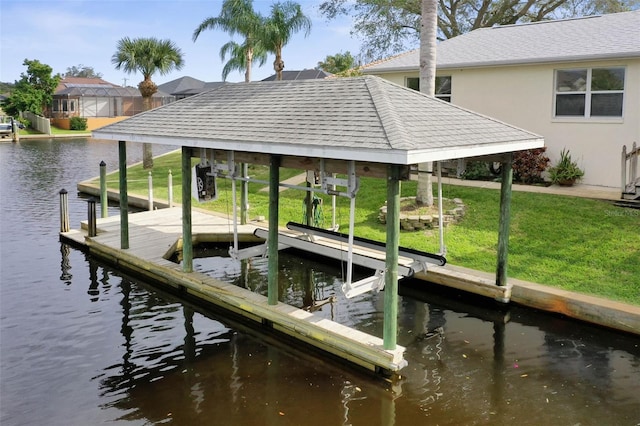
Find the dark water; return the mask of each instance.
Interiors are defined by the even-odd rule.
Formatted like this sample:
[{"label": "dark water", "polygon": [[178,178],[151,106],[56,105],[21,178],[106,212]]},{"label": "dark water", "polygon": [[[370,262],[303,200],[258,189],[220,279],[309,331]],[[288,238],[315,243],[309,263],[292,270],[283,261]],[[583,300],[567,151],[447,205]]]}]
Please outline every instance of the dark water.
[{"label": "dark water", "polygon": [[[640,339],[513,307],[503,312],[462,301],[458,296],[444,298],[406,285],[401,298],[399,343],[407,347],[408,366],[399,382],[391,386],[297,348],[296,344],[265,335],[217,313],[207,312],[121,273],[59,243],[58,191],[68,189],[72,228],[86,218],[86,202],[75,194],[76,182],[99,174],[98,163],[106,160],[109,170],[117,167],[117,144],[110,142],[78,139],[26,141],[0,144],[0,425],[176,424],[181,425],[515,425],[640,425]],[[285,301],[299,307],[336,294],[337,302],[323,306],[318,314],[381,337],[383,294],[366,295],[347,301],[340,296],[341,270],[313,259],[282,255],[281,292]],[[239,264],[218,256],[223,252],[211,250],[194,263],[198,270],[261,292],[266,285],[266,262],[259,259]],[[127,154],[132,162],[142,149],[131,144]]]}]

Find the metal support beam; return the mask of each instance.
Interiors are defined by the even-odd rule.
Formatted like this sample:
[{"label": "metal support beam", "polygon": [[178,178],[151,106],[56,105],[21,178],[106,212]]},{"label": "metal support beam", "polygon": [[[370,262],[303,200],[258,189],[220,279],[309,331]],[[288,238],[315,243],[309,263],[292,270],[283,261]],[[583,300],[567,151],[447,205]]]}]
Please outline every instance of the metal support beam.
[{"label": "metal support beam", "polygon": [[182,228],[183,250],[182,271],[188,273],[193,272],[193,249],[192,226],[192,216],[191,189],[192,183],[191,160],[191,152],[189,148],[182,146]]},{"label": "metal support beam", "polygon": [[120,214],[121,245],[121,249],[128,249],[129,247],[128,209],[127,174],[126,143],[126,141],[119,141],[119,192]]},{"label": "metal support beam", "polygon": [[512,189],[512,180],[513,176],[512,165],[512,154],[509,154],[502,163],[501,180],[500,214],[499,225],[498,244],[497,259],[496,286],[507,286],[507,270],[508,248],[510,221],[510,213]]},{"label": "metal support beam", "polygon": [[281,159],[280,156],[272,155],[270,164],[269,187],[269,212],[268,227],[269,231],[268,246],[268,305],[276,305],[278,302],[278,278],[279,272],[278,255],[279,217],[278,213],[279,201],[279,171]]},{"label": "metal support beam", "polygon": [[395,350],[397,342],[398,291],[398,268],[400,224],[399,220],[400,212],[400,168],[396,165],[388,165],[387,188],[387,224],[386,247],[386,260],[384,306],[383,345],[385,350]]}]

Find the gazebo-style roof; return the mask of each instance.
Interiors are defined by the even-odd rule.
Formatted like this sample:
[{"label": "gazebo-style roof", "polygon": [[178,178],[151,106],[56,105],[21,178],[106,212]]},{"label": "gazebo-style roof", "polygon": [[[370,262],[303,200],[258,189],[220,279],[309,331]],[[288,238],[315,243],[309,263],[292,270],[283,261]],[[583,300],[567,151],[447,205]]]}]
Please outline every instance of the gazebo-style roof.
[{"label": "gazebo-style roof", "polygon": [[95,138],[165,144],[236,151],[408,165],[431,161],[495,154],[542,147],[543,139],[538,135],[373,76],[366,77],[314,80],[261,82],[223,85],[217,88],[132,117],[126,120],[106,126],[93,132]]},{"label": "gazebo-style roof", "polygon": [[[278,306],[279,194],[280,166],[319,171],[321,192],[350,198],[349,233],[347,237],[347,277],[342,289],[355,295],[384,287],[384,324],[382,348],[385,354],[363,355],[372,346],[366,342],[354,343],[347,337],[347,359],[355,360],[362,356],[380,368],[396,371],[407,363],[402,358],[403,349],[396,344],[398,300],[400,181],[408,179],[409,165],[427,162],[470,157],[498,158],[502,163],[500,215],[496,285],[487,290],[483,282],[481,292],[506,303],[510,296],[506,273],[512,164],[511,152],[542,147],[545,141],[538,135],[423,94],[376,77],[367,76],[355,78],[244,83],[225,85],[104,127],[93,132],[94,137],[119,141],[120,157],[121,250],[129,249],[126,164],[126,141],[175,145],[182,146],[182,269],[184,273],[193,273],[193,242],[191,216],[192,172],[196,174],[197,189],[212,176],[224,177],[244,183],[252,181],[244,171],[239,176],[237,163],[269,164],[269,205],[267,242],[257,251],[252,247],[239,251],[237,243],[237,208],[233,208],[234,243],[229,255],[238,259],[260,254],[269,256],[267,306],[276,310]],[[355,207],[359,176],[385,177],[387,189],[387,233],[383,244],[364,243],[376,250],[384,250],[384,264],[375,263],[375,275],[352,283]],[[324,334],[313,337],[297,328],[292,334],[319,347],[326,347]],[[425,271],[429,259],[440,256],[412,251],[417,269]],[[336,239],[345,238],[311,226],[301,225],[306,233],[321,232]],[[297,247],[308,239],[287,238],[285,246]],[[200,156],[201,164],[193,167],[191,158]],[[246,195],[240,209],[246,214]],[[198,176],[198,167],[204,168],[205,173]],[[317,190],[308,185],[304,190],[309,192]],[[318,247],[304,249],[315,253]],[[217,162],[226,160],[226,168]],[[298,321],[287,317],[285,322]]]}]

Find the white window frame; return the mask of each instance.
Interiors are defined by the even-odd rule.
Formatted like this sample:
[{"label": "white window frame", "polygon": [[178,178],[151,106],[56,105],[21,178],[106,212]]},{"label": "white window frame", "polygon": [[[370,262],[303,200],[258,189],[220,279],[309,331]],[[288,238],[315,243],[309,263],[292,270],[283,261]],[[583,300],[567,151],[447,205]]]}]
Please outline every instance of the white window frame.
[{"label": "white window frame", "polygon": [[[452,98],[453,90],[451,90],[452,93],[445,94],[441,93],[436,93],[435,96],[436,98],[447,101],[450,103],[452,102]],[[419,82],[420,78],[418,77],[410,77],[406,76],[405,79],[405,87],[410,87],[409,84],[409,79],[414,79],[418,80],[418,88],[419,86]],[[447,77],[450,79],[452,88],[453,88],[453,80],[451,75],[441,75],[443,76],[438,75],[437,78],[443,78]]]},{"label": "white window frame", "polygon": [[[571,120],[608,121],[621,121],[624,116],[625,95],[628,75],[626,66],[614,65],[611,66],[581,67],[555,69],[553,83],[553,118],[564,121]],[[622,94],[622,106],[621,115],[617,116],[591,116],[591,100],[593,94]],[[623,90],[591,90],[592,78],[592,73],[594,69],[624,69],[624,75]],[[565,91],[561,92],[557,90],[558,81],[558,71],[579,71],[586,70],[587,74],[587,79],[585,85],[585,91]],[[585,99],[584,112],[583,116],[577,115],[558,115],[556,110],[557,106],[557,97],[560,95],[584,95]]]}]

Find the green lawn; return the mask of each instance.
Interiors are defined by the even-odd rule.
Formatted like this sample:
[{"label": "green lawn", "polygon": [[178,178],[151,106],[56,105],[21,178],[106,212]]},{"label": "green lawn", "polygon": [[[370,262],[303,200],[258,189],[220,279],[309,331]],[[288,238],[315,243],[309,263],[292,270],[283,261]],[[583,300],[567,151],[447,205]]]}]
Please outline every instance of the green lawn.
[{"label": "green lawn", "polygon": [[[509,255],[509,276],[538,283],[640,305],[640,211],[615,207],[610,202],[555,195],[513,192]],[[448,263],[489,272],[495,271],[499,204],[499,191],[451,185],[443,185],[444,198],[461,198],[467,207],[462,221],[445,229]],[[356,202],[357,207],[355,234],[384,242],[386,229],[378,220],[378,208],[384,204],[386,196],[386,184],[385,180],[363,178]],[[167,199],[167,179],[169,168],[173,173],[173,195],[176,202],[181,200],[180,153],[154,158],[154,198]],[[304,193],[294,190],[281,192],[280,209],[280,223],[302,220]],[[432,252],[438,251],[438,233],[433,231],[401,232],[400,245]],[[259,192],[263,185],[249,184],[249,217],[268,216],[268,192]],[[218,200],[199,205],[204,208],[225,213],[231,212],[230,181],[219,178],[218,185],[220,195]],[[147,172],[138,165],[128,170],[128,188],[131,193],[147,195]],[[337,220],[343,233],[348,231],[349,200],[338,198]],[[252,177],[268,180],[268,168],[260,166],[250,166],[249,173]],[[323,196],[325,225],[331,224],[331,197]],[[402,182],[402,196],[414,196],[416,187],[415,182]],[[300,172],[296,170],[281,169],[281,181]],[[108,177],[109,188],[118,190],[117,173]]]}]

